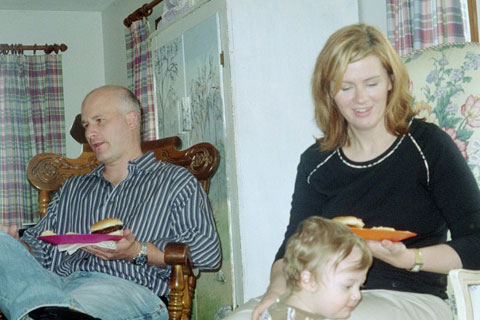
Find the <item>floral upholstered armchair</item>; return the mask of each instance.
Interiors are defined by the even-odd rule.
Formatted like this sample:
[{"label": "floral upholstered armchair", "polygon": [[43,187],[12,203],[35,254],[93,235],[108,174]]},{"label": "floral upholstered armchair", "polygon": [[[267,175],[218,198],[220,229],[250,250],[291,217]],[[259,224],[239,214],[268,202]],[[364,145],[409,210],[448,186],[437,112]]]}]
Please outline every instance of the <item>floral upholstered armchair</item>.
[{"label": "floral upholstered armchair", "polygon": [[451,44],[433,47],[413,53],[404,59],[410,76],[412,93],[414,97],[413,108],[419,118],[423,118],[438,125],[451,136],[467,161],[476,179],[480,183],[480,44],[472,43],[465,43],[461,44]]},{"label": "floral upholstered armchair", "polygon": [[[480,186],[480,43],[458,43],[441,45],[417,51],[404,58],[404,62],[409,72],[411,84],[411,91],[414,98],[413,108],[419,118],[423,118],[430,122],[435,123],[451,136],[466,160]],[[456,319],[463,320],[478,319],[480,315],[480,271],[460,270],[452,270],[448,278],[449,286],[448,292],[452,308]]]}]

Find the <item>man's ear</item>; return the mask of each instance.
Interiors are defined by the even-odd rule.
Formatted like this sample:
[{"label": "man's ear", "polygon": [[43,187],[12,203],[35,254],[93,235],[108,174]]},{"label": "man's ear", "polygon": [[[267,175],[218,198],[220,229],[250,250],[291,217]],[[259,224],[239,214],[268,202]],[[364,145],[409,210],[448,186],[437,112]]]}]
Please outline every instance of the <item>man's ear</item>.
[{"label": "man's ear", "polygon": [[317,283],[314,276],[311,272],[307,270],[303,270],[300,275],[302,289],[306,290],[307,291],[312,291],[316,290],[317,286]]},{"label": "man's ear", "polygon": [[139,120],[139,118],[137,112],[133,111],[131,111],[127,113],[126,117],[128,126],[133,129],[140,125]]}]

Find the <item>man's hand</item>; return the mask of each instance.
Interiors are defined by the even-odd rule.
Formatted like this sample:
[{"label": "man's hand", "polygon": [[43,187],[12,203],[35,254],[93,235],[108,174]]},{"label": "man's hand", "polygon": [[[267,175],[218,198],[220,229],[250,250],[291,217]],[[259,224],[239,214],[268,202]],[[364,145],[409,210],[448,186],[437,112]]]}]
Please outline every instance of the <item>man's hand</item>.
[{"label": "man's hand", "polygon": [[18,228],[16,225],[12,225],[8,227],[9,226],[0,225],[0,230],[4,232],[5,232],[13,237],[17,240],[20,241],[19,232],[18,233]]},{"label": "man's hand", "polygon": [[140,250],[140,244],[136,240],[135,235],[128,229],[124,230],[123,238],[119,240],[116,244],[116,249],[112,249],[102,248],[94,245],[86,246],[81,249],[85,251],[102,259],[107,260],[125,260],[130,261],[137,255]]},{"label": "man's hand", "polygon": [[371,240],[367,240],[367,244],[371,250],[374,257],[387,263],[395,267],[403,269],[409,269],[413,264],[415,260],[413,251],[407,249],[405,245],[401,242],[393,242],[388,240],[376,241]]}]

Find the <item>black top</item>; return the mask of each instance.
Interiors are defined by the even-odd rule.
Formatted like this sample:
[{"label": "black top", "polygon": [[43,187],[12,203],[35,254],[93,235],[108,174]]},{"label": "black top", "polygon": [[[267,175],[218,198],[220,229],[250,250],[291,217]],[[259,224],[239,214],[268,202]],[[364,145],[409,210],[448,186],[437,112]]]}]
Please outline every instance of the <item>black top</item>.
[{"label": "black top", "polygon": [[[317,144],[312,145],[302,154],[297,174],[290,218],[284,240],[276,255],[275,261],[284,256],[286,241],[296,230],[300,222],[310,216],[317,215],[329,218],[337,216],[352,215],[363,219],[367,227],[386,226],[418,233],[418,236],[404,241],[407,247],[423,247],[442,243],[446,243],[456,250],[462,261],[464,269],[480,269],[480,194],[478,186],[466,162],[453,141],[447,134],[435,125],[414,119],[411,124],[409,134],[398,138],[382,155],[370,161],[360,163],[349,160],[343,153],[341,149],[322,153]],[[368,274],[365,289],[384,289],[433,294],[446,299],[446,275],[424,272],[414,273],[394,267],[379,260],[375,259],[372,267]],[[446,242],[448,228],[453,240]]]}]

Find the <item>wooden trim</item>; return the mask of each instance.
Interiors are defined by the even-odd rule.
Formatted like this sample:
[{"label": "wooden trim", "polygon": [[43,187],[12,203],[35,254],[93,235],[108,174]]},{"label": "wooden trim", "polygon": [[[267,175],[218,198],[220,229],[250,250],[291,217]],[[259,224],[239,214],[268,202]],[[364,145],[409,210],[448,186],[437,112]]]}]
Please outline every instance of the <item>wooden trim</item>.
[{"label": "wooden trim", "polygon": [[46,55],[54,52],[58,54],[59,50],[63,52],[69,48],[63,43],[59,45],[58,44],[48,45],[49,44],[41,45],[34,44],[34,45],[11,44],[0,44],[0,53],[3,54],[14,53],[23,54],[23,52],[29,50],[33,50],[35,55],[37,50],[40,51],[44,51]]},{"label": "wooden trim", "polygon": [[153,1],[147,4],[145,4],[141,7],[137,9],[132,13],[125,18],[123,24],[128,28],[135,21],[142,19],[151,15],[154,7],[163,1],[164,0],[153,0]]},{"label": "wooden trim", "polygon": [[468,7],[469,21],[471,37],[471,42],[479,42],[478,23],[477,17],[477,13],[476,0],[468,0]]}]

